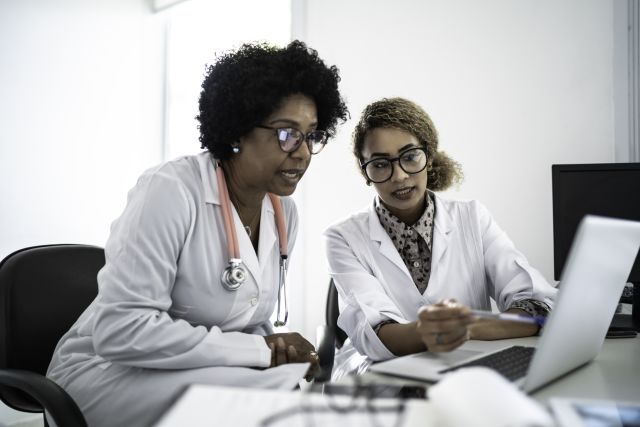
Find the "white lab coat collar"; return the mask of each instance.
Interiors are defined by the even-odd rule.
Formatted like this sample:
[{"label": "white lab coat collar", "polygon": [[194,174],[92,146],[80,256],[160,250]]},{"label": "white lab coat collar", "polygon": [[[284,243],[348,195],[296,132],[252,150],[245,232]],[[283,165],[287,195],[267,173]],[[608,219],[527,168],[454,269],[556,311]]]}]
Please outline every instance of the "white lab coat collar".
[{"label": "white lab coat collar", "polygon": [[[454,224],[446,205],[440,197],[431,192],[435,197],[435,212],[432,257],[432,266],[436,265],[440,260],[445,252],[449,244],[451,233],[454,229]],[[395,246],[380,222],[373,202],[369,208],[369,235],[371,240],[379,243],[379,252],[388,259],[408,276],[412,280],[410,273]]]},{"label": "white lab coat collar", "polygon": [[379,252],[407,275],[412,281],[410,274],[403,261],[400,255],[388,234],[381,225],[375,207],[375,202],[369,206],[369,235],[371,240],[374,241],[379,242]]},{"label": "white lab coat collar", "polygon": [[204,193],[204,198],[206,203],[220,205],[221,203],[217,183],[217,178],[215,173],[214,160],[212,155],[208,152],[203,152],[197,156]]},{"label": "white lab coat collar", "polygon": [[[260,281],[265,264],[269,259],[269,253],[273,248],[275,240],[277,237],[277,228],[275,224],[275,212],[268,196],[265,194],[262,205],[259,242],[257,256],[250,239],[243,226],[236,209],[232,206],[232,214],[237,237],[240,248],[240,256],[247,268],[254,278],[256,282]],[[204,193],[205,202],[209,204],[213,204],[221,206],[221,200],[218,188],[218,182],[214,164],[213,156],[208,152],[203,152],[198,157],[198,161],[200,168],[201,177]]]},{"label": "white lab coat collar", "polygon": [[429,192],[435,196],[435,209],[434,228],[432,250],[432,269],[441,259],[446,250],[449,245],[451,234],[454,230],[454,222],[449,211],[446,203],[437,194]]}]

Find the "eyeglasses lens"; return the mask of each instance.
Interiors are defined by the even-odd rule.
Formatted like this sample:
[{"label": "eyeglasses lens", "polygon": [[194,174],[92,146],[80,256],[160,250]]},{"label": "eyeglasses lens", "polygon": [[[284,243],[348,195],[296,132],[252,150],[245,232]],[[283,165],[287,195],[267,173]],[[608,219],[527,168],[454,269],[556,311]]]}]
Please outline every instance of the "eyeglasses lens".
[{"label": "eyeglasses lens", "polygon": [[323,149],[327,139],[327,135],[325,131],[319,130],[313,131],[304,136],[301,132],[296,129],[290,128],[283,128],[281,129],[277,129],[277,134],[280,145],[283,151],[288,152],[294,152],[305,139],[307,142],[310,150],[312,154],[316,154]]},{"label": "eyeglasses lens", "polygon": [[309,144],[310,149],[312,154],[316,154],[322,150],[326,144],[327,136],[326,132],[321,130],[317,130],[309,133],[306,138]]},{"label": "eyeglasses lens", "polygon": [[411,149],[401,155],[399,161],[401,166],[405,172],[410,173],[416,173],[422,171],[426,164],[426,156],[423,150],[419,149]]},{"label": "eyeglasses lens", "polygon": [[294,129],[284,128],[286,129],[277,129],[279,143],[283,151],[288,152],[295,151],[301,142],[302,135]]}]

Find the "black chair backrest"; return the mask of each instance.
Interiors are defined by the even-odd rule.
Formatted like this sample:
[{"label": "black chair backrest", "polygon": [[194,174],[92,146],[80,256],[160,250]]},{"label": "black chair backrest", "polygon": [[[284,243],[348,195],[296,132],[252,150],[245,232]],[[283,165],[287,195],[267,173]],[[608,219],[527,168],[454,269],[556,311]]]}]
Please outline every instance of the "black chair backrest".
[{"label": "black chair backrest", "polygon": [[333,331],[335,331],[335,344],[337,348],[341,348],[347,338],[347,334],[339,327],[337,323],[339,312],[338,293],[333,280],[334,279],[330,279],[326,305],[325,320],[327,326]]},{"label": "black chair backrest", "polygon": [[[57,342],[69,329],[81,314],[95,298],[98,292],[97,273],[105,265],[104,250],[94,246],[65,244],[28,247],[10,254],[0,264],[0,369],[22,369],[45,375]],[[12,388],[0,387],[0,399],[12,407],[25,411],[38,412],[42,410],[36,401]]]}]

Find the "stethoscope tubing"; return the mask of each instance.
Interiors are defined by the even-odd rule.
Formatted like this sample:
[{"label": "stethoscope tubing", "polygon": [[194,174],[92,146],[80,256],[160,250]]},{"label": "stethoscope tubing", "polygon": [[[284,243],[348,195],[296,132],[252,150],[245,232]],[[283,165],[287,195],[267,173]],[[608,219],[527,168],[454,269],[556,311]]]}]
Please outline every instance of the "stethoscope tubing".
[{"label": "stethoscope tubing", "polygon": [[232,219],[233,218],[230,206],[230,198],[226,181],[221,165],[218,163],[216,169],[215,167],[218,183],[218,187],[221,201],[225,231],[227,238],[227,245],[229,257],[232,259],[240,259],[239,248],[236,231]]},{"label": "stethoscope tubing", "polygon": [[[235,291],[243,284],[246,279],[246,270],[241,259],[239,246],[231,208],[231,203],[228,188],[222,167],[219,160],[215,160],[215,169],[222,208],[224,226],[227,239],[227,246],[229,258],[229,265],[222,275],[222,283],[225,288],[230,291]],[[280,259],[279,264],[279,277],[276,326],[284,326],[288,319],[287,299],[286,294],[285,283],[287,271],[288,255],[288,239],[281,200],[275,195],[271,193],[267,193],[270,199],[274,211],[279,244]],[[285,311],[284,320],[280,320],[281,305],[280,296],[283,293]],[[237,280],[233,280],[238,274],[241,278]]]}]

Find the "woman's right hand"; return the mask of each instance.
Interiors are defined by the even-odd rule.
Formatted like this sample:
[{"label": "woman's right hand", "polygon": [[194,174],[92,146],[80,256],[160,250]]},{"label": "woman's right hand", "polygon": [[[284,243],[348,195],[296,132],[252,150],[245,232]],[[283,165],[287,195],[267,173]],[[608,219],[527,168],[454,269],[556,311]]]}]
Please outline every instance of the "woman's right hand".
[{"label": "woman's right hand", "polygon": [[428,351],[435,352],[445,352],[453,350],[461,345],[469,339],[469,331],[468,327],[474,320],[468,307],[460,304],[452,299],[447,299],[436,304],[422,307],[418,314],[418,321],[416,325],[417,331],[426,347]]},{"label": "woman's right hand", "polygon": [[310,363],[311,365],[305,378],[309,381],[319,368],[319,358],[314,346],[298,333],[279,333],[266,336],[264,338],[272,353],[270,368],[289,363]]}]

